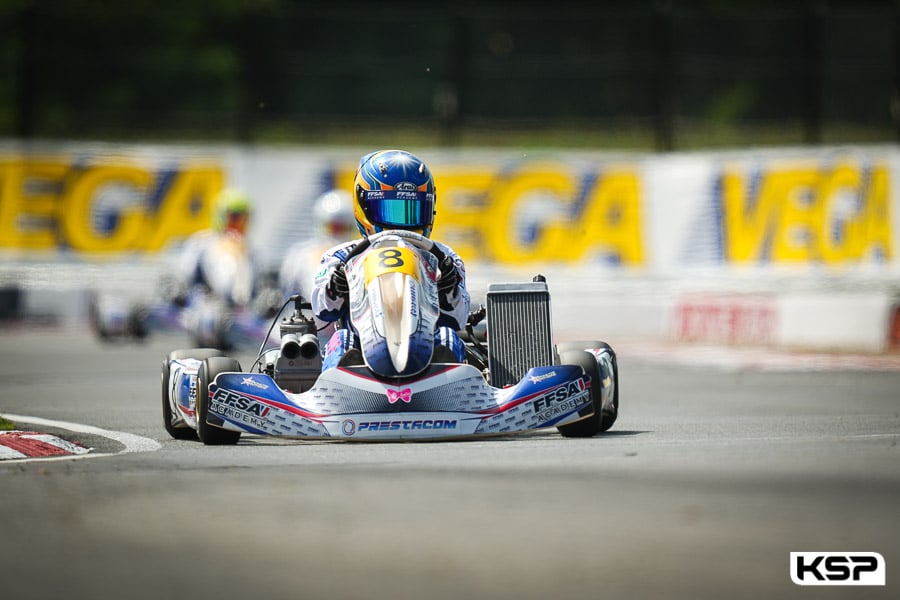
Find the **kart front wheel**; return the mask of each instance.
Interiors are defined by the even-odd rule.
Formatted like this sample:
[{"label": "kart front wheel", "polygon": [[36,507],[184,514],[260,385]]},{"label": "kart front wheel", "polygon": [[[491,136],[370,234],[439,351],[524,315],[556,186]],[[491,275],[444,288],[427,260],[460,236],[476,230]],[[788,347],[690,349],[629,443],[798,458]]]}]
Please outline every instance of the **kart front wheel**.
[{"label": "kart front wheel", "polygon": [[173,360],[180,360],[191,358],[202,360],[214,356],[223,356],[222,351],[206,348],[176,350],[170,353],[162,365],[162,414],[164,427],[172,438],[182,440],[197,440],[197,434],[195,430],[187,426],[177,427],[173,424],[173,413],[170,395],[170,365]]},{"label": "kart front wheel", "polygon": [[615,355],[606,343],[591,343],[590,347],[606,348],[612,356],[612,373],[608,374],[612,378],[613,388],[613,406],[611,410],[604,410],[602,404],[602,376],[596,357],[589,351],[578,349],[559,349],[560,364],[575,364],[582,367],[591,380],[591,396],[594,412],[592,416],[579,421],[558,427],[559,433],[565,437],[591,437],[609,429],[617,419],[618,407],[618,373]]},{"label": "kart front wheel", "polygon": [[235,359],[224,357],[210,357],[203,361],[198,372],[197,387],[197,433],[200,441],[207,445],[235,445],[238,441],[242,432],[223,429],[207,423],[207,419],[209,412],[209,386],[220,373],[242,371],[240,363]]}]

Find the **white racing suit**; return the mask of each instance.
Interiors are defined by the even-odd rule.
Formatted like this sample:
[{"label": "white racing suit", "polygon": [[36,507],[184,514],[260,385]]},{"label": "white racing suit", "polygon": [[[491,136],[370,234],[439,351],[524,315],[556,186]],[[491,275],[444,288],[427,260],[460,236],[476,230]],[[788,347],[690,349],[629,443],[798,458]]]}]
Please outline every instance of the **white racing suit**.
[{"label": "white racing suit", "polygon": [[[345,322],[343,326],[339,325],[327,343],[323,356],[323,371],[337,366],[342,356],[350,349],[359,347],[357,336],[348,327],[349,308],[342,297],[332,297],[326,290],[335,268],[343,262],[360,240],[354,240],[339,244],[325,252],[320,262],[321,267],[316,276],[310,300],[316,319],[323,322]],[[446,303],[441,301],[441,313],[438,319],[435,334],[435,344],[446,347],[453,352],[459,363],[464,361],[464,344],[456,332],[467,322],[470,306],[470,297],[466,287],[465,266],[459,255],[444,243],[434,242],[445,255],[452,258],[459,275],[459,281],[454,291],[446,296]]]},{"label": "white racing suit", "polygon": [[186,291],[195,286],[200,286],[206,290],[214,297],[226,302],[229,306],[245,306],[249,304],[255,291],[256,268],[255,261],[244,237],[228,233],[219,233],[211,231],[202,231],[189,238],[181,252],[175,271],[178,285]]}]

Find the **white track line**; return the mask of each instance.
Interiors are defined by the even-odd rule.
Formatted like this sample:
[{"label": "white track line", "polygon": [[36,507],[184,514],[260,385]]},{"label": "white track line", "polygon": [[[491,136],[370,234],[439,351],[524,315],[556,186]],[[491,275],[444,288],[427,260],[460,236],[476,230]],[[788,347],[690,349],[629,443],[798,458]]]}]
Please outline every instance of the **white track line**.
[{"label": "white track line", "polygon": [[23,459],[10,459],[18,463],[28,461],[38,461],[85,458],[107,456],[129,453],[150,452],[159,450],[162,446],[152,439],[124,432],[113,431],[83,424],[46,419],[35,417],[3,413],[0,417],[18,423],[27,423],[33,425],[57,428],[79,433],[96,435],[119,442],[124,445],[124,449],[116,453],[71,455],[56,457],[39,457]]}]

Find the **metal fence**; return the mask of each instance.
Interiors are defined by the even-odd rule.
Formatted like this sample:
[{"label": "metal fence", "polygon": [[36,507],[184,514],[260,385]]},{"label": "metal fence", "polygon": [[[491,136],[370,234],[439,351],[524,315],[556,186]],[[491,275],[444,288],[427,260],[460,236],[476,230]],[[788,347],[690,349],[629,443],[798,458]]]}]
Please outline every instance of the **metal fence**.
[{"label": "metal fence", "polygon": [[170,138],[291,141],[322,140],[340,130],[420,130],[447,144],[464,143],[471,132],[569,131],[571,136],[672,149],[687,146],[764,141],[767,134],[776,142],[890,141],[898,137],[897,92],[899,87],[898,6],[892,2],[703,2],[561,3],[534,5],[487,0],[448,8],[403,2],[369,4],[334,1],[315,5],[287,0],[260,2],[201,1],[108,3],[97,0],[45,1],[0,2],[0,70],[10,75],[0,79],[0,135],[11,137]]}]

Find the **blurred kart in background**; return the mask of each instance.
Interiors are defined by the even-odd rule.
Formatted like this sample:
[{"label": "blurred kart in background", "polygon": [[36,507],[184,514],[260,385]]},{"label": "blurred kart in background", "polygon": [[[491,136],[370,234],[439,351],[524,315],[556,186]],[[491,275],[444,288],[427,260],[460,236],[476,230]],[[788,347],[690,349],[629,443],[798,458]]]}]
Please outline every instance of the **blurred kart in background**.
[{"label": "blurred kart in background", "polygon": [[98,338],[104,341],[127,340],[141,340],[155,332],[184,332],[194,345],[226,350],[259,345],[264,338],[274,313],[284,302],[274,274],[258,274],[247,254],[227,238],[222,238],[207,255],[213,258],[201,265],[204,271],[202,282],[187,283],[170,274],[160,278],[154,298],[136,298],[120,292],[94,291],[89,302],[89,321]]},{"label": "blurred kart in background", "polygon": [[99,339],[106,342],[121,341],[141,341],[154,333],[167,332],[183,332],[193,345],[230,350],[257,346],[264,339],[271,320],[273,298],[280,303],[281,295],[275,287],[266,290],[251,306],[234,306],[200,288],[191,290],[182,300],[172,301],[163,298],[147,303],[108,293],[94,293],[90,301],[90,321],[92,329]]}]

